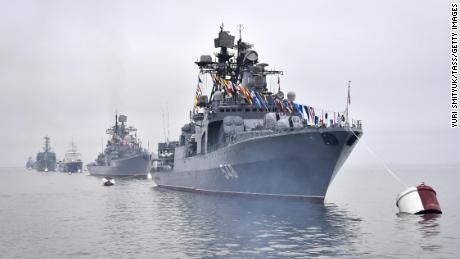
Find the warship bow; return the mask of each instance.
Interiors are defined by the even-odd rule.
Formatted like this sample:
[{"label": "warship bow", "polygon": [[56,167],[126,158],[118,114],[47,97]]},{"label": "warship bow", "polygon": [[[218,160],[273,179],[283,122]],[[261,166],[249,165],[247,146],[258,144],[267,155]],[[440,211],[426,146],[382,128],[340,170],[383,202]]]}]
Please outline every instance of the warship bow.
[{"label": "warship bow", "polygon": [[[268,64],[259,62],[259,57],[252,44],[242,41],[240,28],[240,37],[235,45],[235,38],[227,31],[223,31],[223,25],[213,45],[220,50],[213,59],[210,55],[202,55],[196,63],[199,69],[194,108],[190,113],[190,121],[182,127],[179,141],[158,143],[158,158],[154,160],[152,171],[154,180],[159,187],[186,191],[228,194],[280,197],[323,200],[329,185],[357,143],[358,138],[362,133],[362,123],[348,118],[348,98],[346,111],[342,112],[325,111],[296,102],[295,93],[290,92],[285,96],[280,86],[280,76],[284,72],[267,69]],[[206,91],[207,83],[211,81],[209,99]]]}]

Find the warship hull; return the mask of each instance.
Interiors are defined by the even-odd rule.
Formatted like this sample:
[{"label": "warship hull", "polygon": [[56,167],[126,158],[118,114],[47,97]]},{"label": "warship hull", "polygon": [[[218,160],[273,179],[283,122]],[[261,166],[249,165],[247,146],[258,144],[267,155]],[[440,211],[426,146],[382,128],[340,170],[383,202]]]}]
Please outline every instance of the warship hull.
[{"label": "warship hull", "polygon": [[56,171],[56,161],[50,157],[48,158],[44,157],[46,158],[38,158],[34,166],[37,171]]},{"label": "warship hull", "polygon": [[[153,179],[159,187],[167,188],[185,191],[241,195],[266,196],[305,199],[324,200],[329,185],[351,152],[358,141],[353,133],[344,128],[325,128],[323,129],[305,129],[300,131],[280,133],[272,135],[257,137],[221,148],[216,151],[194,157],[176,160],[174,169],[170,171],[153,172]],[[353,129],[358,136],[363,133],[358,129]]]},{"label": "warship hull", "polygon": [[76,161],[74,162],[67,162],[63,163],[62,168],[62,172],[73,172],[71,173],[77,172],[81,172],[83,171],[82,168],[83,163],[80,161]]},{"label": "warship hull", "polygon": [[86,165],[90,175],[99,176],[147,176],[148,172],[149,172],[151,163],[149,154],[141,154],[133,156],[126,158],[116,159],[112,160],[110,166],[92,165]]}]

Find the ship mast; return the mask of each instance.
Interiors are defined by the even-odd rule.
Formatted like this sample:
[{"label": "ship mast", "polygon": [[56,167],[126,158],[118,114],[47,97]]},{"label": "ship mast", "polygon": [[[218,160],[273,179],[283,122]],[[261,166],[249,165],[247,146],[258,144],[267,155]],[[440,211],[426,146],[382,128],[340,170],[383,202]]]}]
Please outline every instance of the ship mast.
[{"label": "ship mast", "polygon": [[50,143],[49,145],[50,140],[49,142],[50,138],[47,136],[44,137],[45,141],[45,145],[43,149],[44,149],[44,152],[49,152],[50,150]]},{"label": "ship mast", "polygon": [[346,125],[349,126],[349,110],[350,100],[351,102],[350,97],[350,87],[351,82],[349,79],[348,84],[348,92],[347,96],[346,111]]},{"label": "ship mast", "polygon": [[242,24],[239,24],[237,27],[237,29],[239,33],[239,39],[237,43],[237,57],[241,56],[240,55],[240,47],[242,40],[242,31],[244,28]]},{"label": "ship mast", "polygon": [[[224,24],[222,24],[217,38],[214,39],[214,48],[220,48],[219,53],[214,53],[218,60],[212,61],[211,55],[202,55],[199,61],[195,62],[199,67],[201,72],[206,72],[212,74],[217,74],[220,78],[231,81],[235,85],[242,82],[243,76],[243,71],[249,72],[252,71],[252,67],[257,66],[257,72],[251,72],[256,76],[261,76],[263,77],[267,75],[278,74],[282,74],[282,71],[266,70],[262,68],[268,65],[268,64],[258,62],[258,56],[257,52],[253,50],[253,44],[242,41],[242,32],[245,28],[241,24],[236,27],[239,33],[239,38],[235,45],[234,43],[235,39],[229,32],[224,30]],[[236,49],[236,56],[228,51],[231,49]],[[247,87],[252,88],[252,86],[244,85]]]},{"label": "ship mast", "polygon": [[115,120],[115,135],[118,135],[118,116],[116,111]]},{"label": "ship mast", "polygon": [[76,152],[77,151],[76,146],[72,137],[71,146],[71,150],[72,152]]}]

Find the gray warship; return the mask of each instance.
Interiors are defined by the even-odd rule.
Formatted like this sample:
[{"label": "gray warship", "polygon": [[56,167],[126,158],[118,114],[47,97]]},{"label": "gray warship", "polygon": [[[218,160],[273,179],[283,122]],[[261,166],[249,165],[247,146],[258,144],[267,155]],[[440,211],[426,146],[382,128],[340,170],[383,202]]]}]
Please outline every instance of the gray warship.
[{"label": "gray warship", "polygon": [[36,157],[36,161],[34,164],[34,168],[38,171],[42,171],[46,172],[51,171],[55,171],[56,169],[56,155],[51,149],[50,143],[50,139],[47,135],[44,138],[45,141],[43,149],[43,152],[39,152]]},{"label": "gray warship", "polygon": [[65,153],[63,160],[59,163],[59,171],[63,172],[72,173],[81,173],[82,169],[83,163],[81,159],[81,153],[79,153],[76,147],[74,142],[72,140],[71,144],[71,148]]},{"label": "gray warship", "polygon": [[90,175],[103,176],[147,176],[151,165],[151,157],[147,150],[142,148],[141,143],[137,137],[137,129],[126,125],[127,120],[127,116],[123,115],[115,115],[115,123],[113,127],[109,128],[106,132],[110,137],[103,152],[99,154],[95,162],[88,164],[87,167]]},{"label": "gray warship", "polygon": [[[228,31],[224,31],[222,24],[218,36],[214,41],[214,46],[219,49],[215,59],[208,55],[202,55],[196,63],[199,69],[199,74],[194,110],[190,112],[190,121],[182,127],[179,141],[158,143],[158,158],[153,160],[152,175],[157,187],[184,191],[221,194],[290,198],[323,201],[329,185],[355,147],[362,132],[362,122],[348,119],[349,95],[346,111],[328,114],[308,106],[295,103],[295,93],[289,92],[286,100],[280,86],[279,77],[284,72],[267,69],[268,64],[259,62],[259,57],[252,44],[242,41],[240,28],[240,37],[235,45],[235,38]],[[203,83],[212,78],[212,88],[209,99],[203,90]],[[268,77],[278,77],[278,87],[267,87]]]},{"label": "gray warship", "polygon": [[30,170],[34,168],[34,166],[35,162],[33,161],[32,157],[29,157],[26,163],[26,169]]}]

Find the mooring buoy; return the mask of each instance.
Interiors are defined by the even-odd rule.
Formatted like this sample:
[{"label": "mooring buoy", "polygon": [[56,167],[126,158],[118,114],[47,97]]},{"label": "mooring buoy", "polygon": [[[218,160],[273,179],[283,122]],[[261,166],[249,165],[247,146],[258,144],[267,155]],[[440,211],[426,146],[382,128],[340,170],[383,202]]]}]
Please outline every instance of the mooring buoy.
[{"label": "mooring buoy", "polygon": [[423,183],[415,187],[411,187],[399,194],[395,205],[399,208],[400,213],[421,214],[441,214],[442,212],[439,203],[437,199],[435,190],[433,188]]}]

